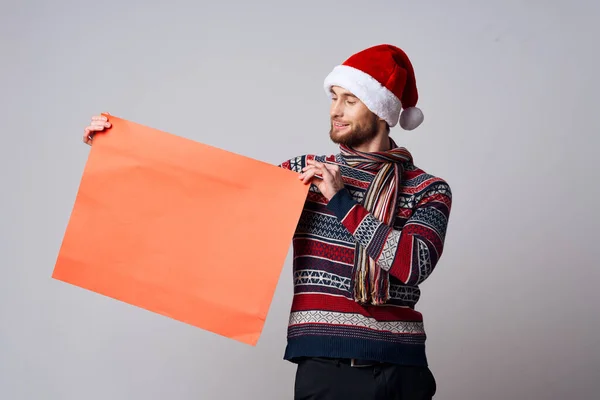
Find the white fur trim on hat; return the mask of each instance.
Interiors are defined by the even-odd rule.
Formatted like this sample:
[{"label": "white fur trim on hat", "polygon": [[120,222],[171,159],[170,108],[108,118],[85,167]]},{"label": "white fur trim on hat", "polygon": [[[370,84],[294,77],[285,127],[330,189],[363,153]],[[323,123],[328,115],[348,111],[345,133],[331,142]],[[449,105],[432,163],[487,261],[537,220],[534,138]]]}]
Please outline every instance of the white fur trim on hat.
[{"label": "white fur trim on hat", "polygon": [[346,65],[337,65],[324,80],[324,87],[327,95],[331,97],[330,88],[333,86],[339,86],[351,92],[363,102],[371,111],[384,120],[392,127],[398,123],[402,107],[400,100],[388,89],[371,76],[360,70]]}]

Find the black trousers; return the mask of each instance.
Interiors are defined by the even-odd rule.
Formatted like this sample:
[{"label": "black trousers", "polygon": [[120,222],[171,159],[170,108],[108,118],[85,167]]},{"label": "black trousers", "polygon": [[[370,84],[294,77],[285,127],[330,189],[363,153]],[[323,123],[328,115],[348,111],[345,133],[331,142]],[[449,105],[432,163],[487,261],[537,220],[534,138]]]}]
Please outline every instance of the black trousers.
[{"label": "black trousers", "polygon": [[431,400],[436,391],[436,380],[428,367],[393,365],[385,364],[363,367],[354,367],[342,361],[318,358],[308,358],[298,362],[295,381],[294,396],[295,400],[415,400]]}]

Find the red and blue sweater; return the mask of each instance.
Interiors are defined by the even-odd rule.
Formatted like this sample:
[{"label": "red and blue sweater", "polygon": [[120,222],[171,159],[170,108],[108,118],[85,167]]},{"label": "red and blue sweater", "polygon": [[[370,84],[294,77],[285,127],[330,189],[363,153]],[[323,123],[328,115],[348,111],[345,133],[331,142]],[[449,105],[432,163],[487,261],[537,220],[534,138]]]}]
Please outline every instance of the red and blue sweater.
[{"label": "red and blue sweater", "polygon": [[[339,164],[345,187],[329,201],[312,184],[293,239],[293,267],[294,293],[289,321],[287,343],[284,359],[294,362],[300,357],[356,358],[408,365],[427,365],[425,346],[426,337],[422,314],[414,309],[420,297],[419,286],[434,270],[442,254],[451,206],[451,191],[447,182],[420,169],[411,162],[405,163],[401,191],[398,197],[398,214],[393,227],[381,223],[360,203],[375,173],[349,167],[341,154],[325,156],[304,155],[285,161],[279,166],[300,173],[308,158]],[[355,301],[350,287],[356,242],[366,247],[368,254],[390,273],[390,299],[385,305],[377,306],[361,305]]]}]

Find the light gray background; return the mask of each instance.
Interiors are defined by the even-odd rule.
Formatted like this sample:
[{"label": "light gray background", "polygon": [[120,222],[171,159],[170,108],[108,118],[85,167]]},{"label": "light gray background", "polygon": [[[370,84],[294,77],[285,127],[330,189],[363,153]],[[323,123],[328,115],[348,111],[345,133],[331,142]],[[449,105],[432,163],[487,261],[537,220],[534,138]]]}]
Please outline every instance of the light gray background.
[{"label": "light gray background", "polygon": [[253,348],[81,289],[50,279],[89,149],[79,139],[91,116],[103,111],[274,164],[301,153],[329,153],[337,150],[328,138],[328,102],[320,85],[331,68],[351,54],[370,45],[387,42],[403,47],[414,62],[426,123],[413,133],[393,129],[393,138],[412,151],[419,166],[450,181],[455,195],[445,253],[437,270],[423,286],[423,297],[418,307],[426,317],[429,358],[439,386],[438,399],[597,399],[600,374],[598,200],[598,70],[599,6],[597,1],[385,1],[303,2],[259,1],[148,1],[3,1],[0,9],[1,71],[1,169],[0,390],[1,399],[291,399],[295,367],[282,360],[291,294],[291,261],[288,256],[261,341]]}]

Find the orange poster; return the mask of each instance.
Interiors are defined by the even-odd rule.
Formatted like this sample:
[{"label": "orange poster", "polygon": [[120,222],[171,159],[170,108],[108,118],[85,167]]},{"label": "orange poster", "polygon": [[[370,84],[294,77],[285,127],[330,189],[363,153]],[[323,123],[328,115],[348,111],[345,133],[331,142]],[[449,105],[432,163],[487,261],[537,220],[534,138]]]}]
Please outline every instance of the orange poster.
[{"label": "orange poster", "polygon": [[57,279],[250,345],[257,344],[308,190],[308,185],[303,184],[294,172],[109,115],[112,126],[108,131],[96,135],[83,174],[52,277]]}]

